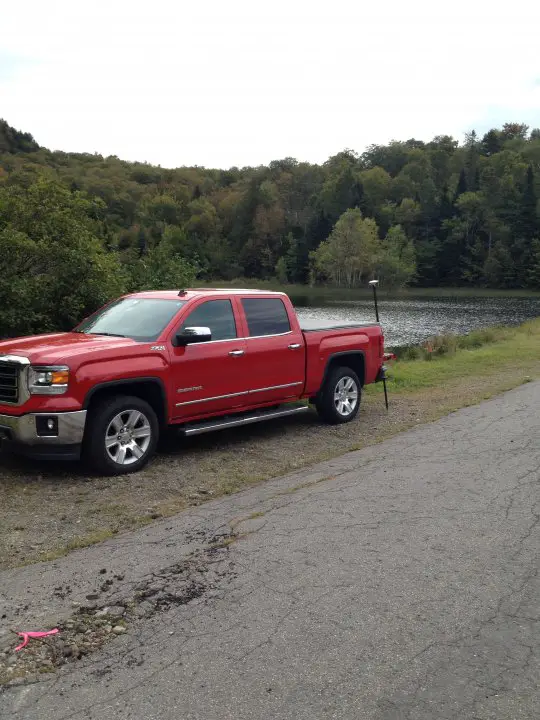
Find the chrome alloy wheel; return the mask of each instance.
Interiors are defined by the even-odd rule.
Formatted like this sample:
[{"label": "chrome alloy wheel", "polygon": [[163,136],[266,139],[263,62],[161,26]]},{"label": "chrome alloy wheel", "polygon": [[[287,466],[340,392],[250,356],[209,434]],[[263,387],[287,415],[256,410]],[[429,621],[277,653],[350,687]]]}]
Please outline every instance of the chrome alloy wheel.
[{"label": "chrome alloy wheel", "polygon": [[335,388],[334,395],[334,403],[337,411],[341,416],[346,417],[350,415],[355,409],[358,403],[358,398],[359,396],[357,384],[353,378],[346,376],[340,379]]},{"label": "chrome alloy wheel", "polygon": [[125,410],[115,416],[108,425],[105,437],[105,447],[110,458],[116,463],[123,466],[135,463],[147,452],[151,441],[152,431],[148,418],[141,412],[136,410]]}]

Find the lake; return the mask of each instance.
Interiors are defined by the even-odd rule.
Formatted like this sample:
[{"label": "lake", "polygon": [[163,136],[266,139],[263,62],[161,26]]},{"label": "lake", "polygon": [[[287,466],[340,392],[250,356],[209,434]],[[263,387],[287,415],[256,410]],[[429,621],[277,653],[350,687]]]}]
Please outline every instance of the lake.
[{"label": "lake", "polygon": [[[386,347],[395,347],[421,343],[431,336],[444,333],[465,334],[472,330],[497,325],[515,325],[540,315],[540,298],[534,297],[493,298],[488,297],[470,298],[433,297],[429,298],[382,299],[378,301],[380,322],[384,329]],[[310,301],[304,297],[296,297],[291,297],[295,304],[299,317],[312,320],[339,322],[371,322],[375,320],[373,299],[345,300],[333,300],[327,297],[323,300],[314,298]]]}]

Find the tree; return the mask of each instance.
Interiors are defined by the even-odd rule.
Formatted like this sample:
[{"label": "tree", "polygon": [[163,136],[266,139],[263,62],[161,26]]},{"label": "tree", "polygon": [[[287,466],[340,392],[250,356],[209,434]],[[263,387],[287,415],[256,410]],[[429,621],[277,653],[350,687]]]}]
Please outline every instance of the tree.
[{"label": "tree", "polygon": [[499,152],[502,148],[502,137],[500,131],[492,129],[486,133],[482,139],[481,144],[481,153],[489,157]]},{"label": "tree", "polygon": [[530,263],[527,271],[526,280],[527,286],[536,290],[540,289],[540,239],[534,239],[531,243],[531,248]]},{"label": "tree", "polygon": [[528,125],[519,123],[505,123],[503,126],[501,135],[502,135],[503,140],[509,140],[517,138],[524,140],[526,139],[528,131]]},{"label": "tree", "polygon": [[70,329],[83,317],[91,313],[109,299],[122,293],[125,288],[126,277],[115,254],[105,250],[95,233],[98,224],[91,218],[92,204],[78,193],[72,194],[68,189],[46,179],[41,179],[26,189],[16,185],[0,186],[0,332],[2,336]]},{"label": "tree", "polygon": [[24,153],[35,152],[39,150],[39,146],[30,133],[25,133],[14,129],[4,120],[0,118],[0,153],[4,152],[9,153]]},{"label": "tree", "polygon": [[460,172],[459,178],[454,198],[454,203],[463,193],[467,192],[467,182],[466,173],[463,167]]},{"label": "tree", "polygon": [[389,230],[380,247],[378,263],[378,271],[382,286],[390,288],[399,288],[409,284],[416,276],[416,255],[413,242],[409,239],[400,225],[396,225]]},{"label": "tree", "polygon": [[522,201],[522,209],[520,227],[522,237],[529,241],[540,233],[540,228],[537,209],[537,198],[536,194],[534,173],[531,164],[527,169],[525,186]]},{"label": "tree", "polygon": [[374,168],[362,172],[360,177],[363,188],[363,206],[365,213],[371,216],[375,215],[378,209],[384,202],[388,196],[391,186],[392,180],[390,176],[386,171],[379,167]]},{"label": "tree", "polygon": [[[540,237],[540,129],[529,130],[523,123],[506,123],[500,128],[491,128],[480,141],[473,130],[461,143],[449,136],[437,136],[427,143],[413,139],[371,146],[360,156],[346,149],[319,166],[286,157],[264,166],[216,170],[199,167],[166,168],[88,153],[52,152],[39,146],[29,133],[20,132],[0,120],[0,193],[3,204],[13,191],[20,199],[0,216],[3,241],[24,250],[24,236],[35,242],[33,226],[47,243],[75,237],[74,226],[91,236],[99,252],[99,262],[111,263],[111,277],[104,277],[104,295],[114,278],[135,284],[134,277],[165,282],[152,258],[156,257],[165,265],[185,262],[204,281],[240,277],[271,278],[285,269],[289,282],[305,283],[310,275],[324,282],[334,282],[339,271],[341,284],[358,282],[358,269],[350,270],[345,259],[333,269],[335,246],[326,244],[343,214],[355,208],[378,229],[378,248],[392,235],[394,226],[400,225],[415,248],[417,273],[412,281],[422,285],[453,284],[486,284],[520,288],[538,263],[532,241]],[[66,194],[55,209],[47,199],[42,207],[32,199],[39,183],[49,183]],[[61,306],[51,311],[55,326],[63,322]],[[369,277],[368,264],[361,267],[363,278]],[[185,272],[178,266],[170,281]],[[53,282],[47,292],[57,292]],[[21,197],[28,192],[28,203]]]},{"label": "tree", "polygon": [[281,285],[285,285],[288,283],[288,279],[287,266],[286,261],[284,257],[280,257],[276,265],[275,270],[275,274],[276,278]]},{"label": "tree", "polygon": [[503,287],[501,288],[511,287],[514,277],[514,262],[506,244],[499,240],[495,245],[492,252],[486,259],[483,270],[483,276],[488,287]]},{"label": "tree", "polygon": [[289,281],[299,283],[305,282],[308,273],[309,255],[305,239],[301,238],[295,238],[291,232],[287,237],[287,250],[284,257],[286,265],[286,271]]},{"label": "tree", "polygon": [[370,218],[364,219],[359,209],[348,209],[340,217],[328,239],[322,243],[313,255],[313,261],[316,272],[330,279],[338,286],[354,287],[359,284],[364,277],[374,269],[377,260],[378,246],[378,229],[376,223]]},{"label": "tree", "polygon": [[478,183],[479,173],[478,166],[479,150],[480,144],[475,130],[472,130],[472,132],[467,134],[465,140],[466,153],[465,166],[467,185],[468,188],[473,191],[479,188]]},{"label": "tree", "polygon": [[178,254],[174,250],[170,241],[164,239],[136,262],[131,266],[130,291],[149,290],[170,290],[186,288],[193,285],[197,275],[197,268],[190,264]]},{"label": "tree", "polygon": [[324,182],[316,200],[316,206],[321,214],[333,225],[346,209],[359,206],[363,199],[364,193],[362,182],[354,171],[354,167],[350,157],[344,159],[331,158],[328,162],[332,169]]},{"label": "tree", "polygon": [[403,226],[408,235],[412,237],[413,229],[420,219],[421,215],[421,209],[419,204],[411,198],[404,198],[396,209],[396,219],[399,225],[397,226]]}]

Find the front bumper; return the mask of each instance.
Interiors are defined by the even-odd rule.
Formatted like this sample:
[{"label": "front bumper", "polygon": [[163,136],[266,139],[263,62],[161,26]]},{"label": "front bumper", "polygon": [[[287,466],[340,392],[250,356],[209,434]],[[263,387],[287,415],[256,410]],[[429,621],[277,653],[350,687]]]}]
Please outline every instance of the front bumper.
[{"label": "front bumper", "polygon": [[[78,458],[83,440],[87,411],[82,409],[81,411],[57,413],[33,413],[20,416],[0,415],[0,439],[13,449],[22,453],[36,457],[57,457]],[[38,421],[41,417],[46,420],[52,419],[55,427],[51,434],[43,434],[43,427],[38,434]]]}]

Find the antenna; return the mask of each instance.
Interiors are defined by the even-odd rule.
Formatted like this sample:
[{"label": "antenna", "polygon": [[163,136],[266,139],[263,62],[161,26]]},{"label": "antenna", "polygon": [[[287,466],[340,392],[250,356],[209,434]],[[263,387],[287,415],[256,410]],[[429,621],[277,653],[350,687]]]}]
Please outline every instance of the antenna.
[{"label": "antenna", "polygon": [[374,300],[375,308],[376,321],[379,322],[378,306],[377,301],[377,294],[376,290],[379,283],[379,280],[374,279],[376,280],[373,280],[369,281],[369,285],[372,287],[373,291]]},{"label": "antenna", "polygon": [[[376,321],[379,322],[379,317],[377,299],[377,287],[379,283],[379,280],[375,279],[368,282],[368,284],[373,288],[373,293],[375,308]],[[386,382],[386,370],[383,364],[382,369],[382,380],[383,384],[385,401],[385,405],[388,412],[388,398]]]}]

